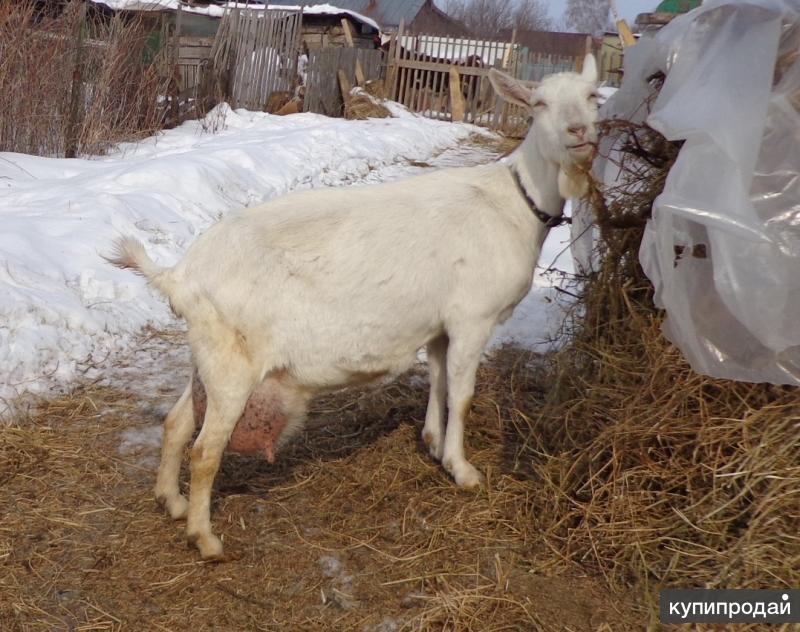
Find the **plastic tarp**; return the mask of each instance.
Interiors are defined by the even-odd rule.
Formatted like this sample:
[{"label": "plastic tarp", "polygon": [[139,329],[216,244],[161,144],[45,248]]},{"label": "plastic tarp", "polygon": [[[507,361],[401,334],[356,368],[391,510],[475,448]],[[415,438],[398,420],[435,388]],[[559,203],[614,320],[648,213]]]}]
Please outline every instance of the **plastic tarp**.
[{"label": "plastic tarp", "polygon": [[[623,85],[604,108],[604,116],[646,122],[670,140],[685,140],[648,223],[640,251],[640,262],[655,287],[655,302],[667,312],[663,333],[679,348],[696,371],[713,376],[753,382],[800,385],[800,111],[800,0],[756,0],[748,1],[712,1],[676,19],[655,34],[644,37],[626,53]],[[612,184],[616,175],[611,160],[594,166],[601,178]],[[666,77],[657,97],[647,79],[660,70]],[[648,96],[655,97],[649,112],[642,104]]]}]

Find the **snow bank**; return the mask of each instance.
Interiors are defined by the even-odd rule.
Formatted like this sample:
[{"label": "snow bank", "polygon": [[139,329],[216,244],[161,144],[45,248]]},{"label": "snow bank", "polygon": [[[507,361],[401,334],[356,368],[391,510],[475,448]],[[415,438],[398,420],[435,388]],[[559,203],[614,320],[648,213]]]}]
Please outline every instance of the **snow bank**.
[{"label": "snow bank", "polygon": [[[222,17],[227,9],[236,8],[258,9],[299,10],[301,6],[257,4],[231,1],[223,5],[194,6],[182,5],[182,11],[213,17]],[[90,0],[96,3],[105,5],[114,10],[158,11],[163,10],[177,10],[180,0]],[[336,15],[345,14],[380,31],[380,26],[373,19],[351,10],[343,9],[331,4],[318,4],[318,5],[302,7],[305,14],[324,15]]]},{"label": "snow bank", "polygon": [[121,146],[115,153],[92,159],[55,159],[8,153],[0,154],[0,364],[4,378],[0,384],[0,397],[7,401],[24,392],[42,392],[82,375],[93,377],[109,354],[130,348],[142,326],[167,327],[175,322],[163,300],[149,291],[141,278],[108,265],[101,257],[115,237],[126,233],[141,239],[158,262],[170,266],[203,230],[231,209],[252,205],[297,188],[337,185],[363,180],[375,169],[409,161],[423,161],[477,131],[473,126],[438,122],[400,112],[399,118],[349,121],[308,114],[280,117],[240,110],[233,112],[225,106],[209,115],[206,127],[225,114],[225,128],[215,134],[205,132],[203,122],[191,122],[141,143]]}]

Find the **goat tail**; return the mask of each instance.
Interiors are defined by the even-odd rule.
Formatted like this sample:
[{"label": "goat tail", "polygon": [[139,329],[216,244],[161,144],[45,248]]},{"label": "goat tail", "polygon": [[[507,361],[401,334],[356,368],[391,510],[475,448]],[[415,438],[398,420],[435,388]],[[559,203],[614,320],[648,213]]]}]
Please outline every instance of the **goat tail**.
[{"label": "goat tail", "polygon": [[174,292],[174,283],[171,277],[171,269],[157,265],[147,253],[142,243],[133,237],[121,237],[115,241],[112,253],[104,258],[112,264],[123,269],[130,269],[147,279],[149,283],[165,295],[171,300]]}]

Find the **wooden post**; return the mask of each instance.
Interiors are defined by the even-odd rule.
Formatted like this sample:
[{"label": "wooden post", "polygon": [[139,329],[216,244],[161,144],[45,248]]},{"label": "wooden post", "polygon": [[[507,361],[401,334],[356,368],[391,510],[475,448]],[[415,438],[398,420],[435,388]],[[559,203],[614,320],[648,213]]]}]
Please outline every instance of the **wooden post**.
[{"label": "wooden post", "polygon": [[636,39],[632,33],[630,28],[625,20],[620,17],[617,9],[615,0],[610,0],[610,8],[615,18],[618,31],[618,35],[622,45],[623,49],[633,45],[636,43]]},{"label": "wooden post", "polygon": [[393,33],[390,36],[389,47],[386,59],[386,67],[387,65],[385,76],[386,77],[385,92],[388,99],[395,99],[395,96],[393,92],[395,79],[397,70],[397,66],[395,62],[394,64],[397,42],[397,35]]},{"label": "wooden post", "polygon": [[341,23],[344,33],[347,44],[351,48],[355,47],[354,40],[349,21],[347,18],[342,18]]},{"label": "wooden post", "polygon": [[77,31],[75,35],[75,50],[69,112],[66,131],[65,148],[65,158],[75,158],[77,154],[80,132],[79,118],[82,87],[83,42],[86,10],[86,3],[81,3],[77,19]]},{"label": "wooden post", "polygon": [[340,88],[342,95],[343,101],[346,105],[350,98],[352,87],[348,78],[344,70],[340,68],[337,72],[338,80]]},{"label": "wooden post", "polygon": [[460,74],[455,66],[451,66],[449,73],[450,75],[450,88],[451,108],[452,118],[453,122],[463,122],[466,112],[464,99],[461,88]]},{"label": "wooden post", "polygon": [[365,87],[366,81],[365,74],[360,60],[356,57],[355,66],[355,76],[357,85],[361,87]]},{"label": "wooden post", "polygon": [[507,49],[503,59],[503,68],[507,68],[511,65],[513,50],[516,44],[517,36],[517,29],[515,26],[512,32],[512,36],[511,41]]},{"label": "wooden post", "polygon": [[176,77],[179,63],[180,43],[182,20],[182,6],[179,2],[176,18],[176,24],[173,36],[172,67],[170,86],[170,101],[172,121],[176,125],[180,122],[179,97],[180,90]]},{"label": "wooden post", "polygon": [[[341,21],[342,26],[345,36],[346,41],[349,47],[355,49],[355,45],[354,38],[349,20],[346,18],[342,18]],[[355,66],[355,72],[356,84],[361,87],[365,86],[366,81],[364,72],[360,60],[356,57]]]},{"label": "wooden post", "polygon": [[402,47],[405,24],[405,20],[402,18],[396,35],[394,55],[391,61],[393,70],[392,68],[391,76],[392,80],[389,86],[389,98],[396,101],[399,100],[399,85],[401,78],[399,63],[402,55],[403,45]]},{"label": "wooden post", "polygon": [[299,19],[296,24],[296,28],[294,50],[292,55],[294,67],[293,78],[291,86],[292,93],[295,93],[299,84],[300,78],[298,70],[297,61],[303,52],[303,18],[304,8],[301,4]]}]

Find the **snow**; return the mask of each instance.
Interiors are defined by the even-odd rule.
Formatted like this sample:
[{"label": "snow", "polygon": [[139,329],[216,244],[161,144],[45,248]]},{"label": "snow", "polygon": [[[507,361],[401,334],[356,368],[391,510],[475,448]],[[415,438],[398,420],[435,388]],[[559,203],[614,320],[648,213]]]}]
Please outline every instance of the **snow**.
[{"label": "snow", "polygon": [[[534,276],[533,287],[526,297],[518,304],[509,320],[502,324],[495,330],[488,346],[490,350],[496,349],[506,344],[511,343],[541,352],[551,351],[558,346],[559,330],[572,304],[571,296],[560,291],[574,275],[573,260],[570,252],[571,232],[568,225],[562,225],[551,230],[544,244]],[[568,216],[571,211],[571,206],[568,201],[565,211]]]},{"label": "snow", "polygon": [[[154,379],[146,387],[155,390],[171,381],[162,368],[175,361],[161,343],[142,343],[142,328],[176,331],[182,328],[160,296],[150,290],[142,278],[111,266],[102,257],[118,235],[131,235],[144,242],[152,256],[161,264],[172,265],[201,232],[231,209],[249,206],[299,188],[369,183],[404,177],[434,167],[475,164],[497,158],[491,151],[461,144],[479,129],[471,125],[446,123],[418,117],[398,109],[394,118],[349,121],[308,114],[282,117],[220,107],[203,121],[193,121],[137,144],[124,144],[108,155],[83,159],[48,158],[0,152],[0,365],[5,378],[0,384],[0,411],[23,393],[53,393],[80,378],[107,378],[123,384],[146,364]],[[510,340],[545,350],[545,343],[562,322],[563,310],[554,301],[558,279],[537,270],[535,289],[493,339],[494,346]],[[563,227],[552,232],[541,257],[542,266],[548,266],[570,235]],[[171,355],[186,360],[184,347]],[[120,361],[135,351],[136,362]],[[562,256],[560,267],[569,269]]]},{"label": "snow", "polygon": [[[289,10],[300,10],[301,6],[259,4],[230,1],[222,5],[210,5],[203,7],[197,7],[181,4],[181,11],[214,17],[222,17],[226,10],[235,8]],[[92,2],[103,4],[114,10],[158,11],[163,10],[178,10],[179,0],[92,0]],[[304,14],[323,15],[337,15],[346,14],[363,23],[367,24],[375,29],[380,31],[380,26],[373,19],[356,12],[329,4],[320,4],[312,6],[302,6]]]},{"label": "snow", "polygon": [[126,429],[121,433],[120,442],[118,449],[119,453],[124,455],[133,453],[145,448],[160,448],[163,431],[162,424],[156,424],[143,427],[134,427]]}]

